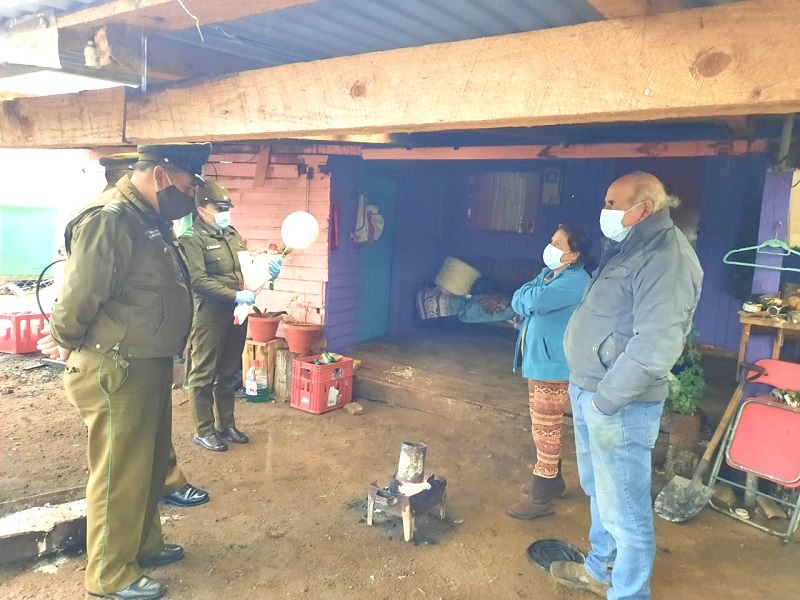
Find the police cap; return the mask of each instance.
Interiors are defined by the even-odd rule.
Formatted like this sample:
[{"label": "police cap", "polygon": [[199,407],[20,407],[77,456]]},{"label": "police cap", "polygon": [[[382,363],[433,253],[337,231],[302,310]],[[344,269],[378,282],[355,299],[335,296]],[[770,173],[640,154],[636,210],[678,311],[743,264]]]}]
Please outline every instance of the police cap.
[{"label": "police cap", "polygon": [[104,167],[106,171],[117,171],[132,170],[134,165],[139,159],[139,155],[133,151],[129,153],[122,153],[105,156],[99,159],[99,163]]},{"label": "police cap", "polygon": [[214,180],[206,180],[204,185],[198,187],[196,193],[195,200],[198,207],[205,206],[212,203],[222,211],[229,210],[233,205],[230,199],[228,188]]},{"label": "police cap", "polygon": [[160,145],[139,145],[137,149],[139,160],[165,165],[169,165],[187,172],[202,180],[202,167],[207,163],[212,147],[210,143],[205,143],[191,143]]}]

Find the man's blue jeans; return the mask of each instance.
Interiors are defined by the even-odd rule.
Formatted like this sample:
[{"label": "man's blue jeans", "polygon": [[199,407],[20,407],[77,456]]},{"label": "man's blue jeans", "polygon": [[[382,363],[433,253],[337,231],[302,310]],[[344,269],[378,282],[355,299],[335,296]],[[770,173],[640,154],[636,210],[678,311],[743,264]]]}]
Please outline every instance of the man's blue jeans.
[{"label": "man's blue jeans", "polygon": [[578,468],[581,485],[591,502],[590,550],[585,564],[587,572],[600,582],[613,585],[606,597],[610,600],[649,600],[651,596],[649,584],[656,551],[651,494],[651,454],[657,438],[664,402],[647,403],[633,402],[615,415],[606,416],[592,407],[592,393],[570,384],[569,389],[573,415]]}]

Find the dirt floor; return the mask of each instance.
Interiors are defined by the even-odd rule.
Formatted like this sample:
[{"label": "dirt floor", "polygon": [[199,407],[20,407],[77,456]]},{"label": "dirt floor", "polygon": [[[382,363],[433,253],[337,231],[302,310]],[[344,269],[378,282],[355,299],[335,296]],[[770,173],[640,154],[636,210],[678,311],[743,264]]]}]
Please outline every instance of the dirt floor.
[{"label": "dirt floor", "polygon": [[[284,404],[237,404],[237,425],[251,436],[252,442],[215,455],[191,444],[191,420],[184,390],[174,393],[174,440],[180,462],[191,482],[210,491],[212,502],[192,509],[163,508],[166,539],[186,546],[186,560],[150,573],[168,585],[170,599],[264,598],[443,599],[564,599],[592,597],[555,586],[547,574],[528,563],[525,550],[535,539],[559,537],[587,550],[588,502],[578,486],[572,436],[567,432],[564,475],[570,488],[555,515],[528,523],[506,517],[505,508],[516,500],[533,452],[529,431],[520,426],[505,430],[364,401],[364,415],[354,417],[341,410],[324,416],[307,415]],[[776,539],[707,509],[689,524],[675,525],[657,519],[658,553],[652,584],[656,600],[800,598],[800,542],[783,545]],[[29,357],[0,356],[1,502],[75,486],[86,482],[84,424],[64,397],[59,374],[49,369],[23,370],[39,361]],[[440,524],[434,515],[418,522],[418,544],[404,543],[400,521],[386,518],[371,528],[365,524],[365,496],[371,480],[386,484],[395,469],[402,440],[428,443],[427,471],[448,478],[448,518]],[[0,568],[0,600],[83,598],[84,557],[64,557]]]}]

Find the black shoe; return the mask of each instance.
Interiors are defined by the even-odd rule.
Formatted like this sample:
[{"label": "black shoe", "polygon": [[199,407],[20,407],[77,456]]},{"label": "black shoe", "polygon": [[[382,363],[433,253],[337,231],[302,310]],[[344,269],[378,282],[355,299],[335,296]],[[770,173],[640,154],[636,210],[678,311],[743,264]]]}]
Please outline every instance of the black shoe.
[{"label": "black shoe", "polygon": [[184,557],[184,549],[182,546],[175,544],[165,544],[163,550],[158,554],[149,558],[138,561],[141,568],[149,568],[167,565],[182,560]]},{"label": "black shoe", "polygon": [[242,399],[247,397],[247,395],[244,387],[241,387],[236,390],[234,394],[234,398]]},{"label": "black shoe", "polygon": [[215,434],[202,437],[197,435],[193,439],[194,443],[206,449],[217,452],[228,451],[228,445]]},{"label": "black shoe", "polygon": [[245,444],[249,442],[248,436],[243,433],[236,428],[232,427],[224,430],[217,430],[216,434],[220,438],[228,442],[240,444]]},{"label": "black shoe", "polygon": [[181,507],[191,507],[200,505],[209,502],[210,498],[208,492],[190,485],[189,483],[173,493],[162,496],[161,499],[164,503]]},{"label": "black shoe", "polygon": [[165,585],[146,576],[142,577],[126,588],[118,592],[103,594],[89,592],[90,596],[116,600],[155,600],[162,597],[166,593],[167,589]]}]

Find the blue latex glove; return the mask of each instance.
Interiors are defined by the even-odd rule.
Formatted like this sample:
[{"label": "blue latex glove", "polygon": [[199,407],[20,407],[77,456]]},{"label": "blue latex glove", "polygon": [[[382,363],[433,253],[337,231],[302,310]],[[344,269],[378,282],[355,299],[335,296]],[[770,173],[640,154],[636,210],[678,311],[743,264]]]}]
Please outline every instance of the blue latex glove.
[{"label": "blue latex glove", "polygon": [[268,270],[270,275],[273,280],[279,276],[280,272],[283,262],[283,257],[278,258],[270,260],[268,266]]},{"label": "blue latex glove", "polygon": [[247,290],[236,291],[236,297],[235,302],[238,304],[254,304],[256,300],[256,295],[254,292]]},{"label": "blue latex glove", "polygon": [[279,276],[283,261],[283,256],[275,259],[270,260],[268,264],[268,270],[271,277],[269,285],[269,290],[274,290],[274,283],[277,277]]}]

